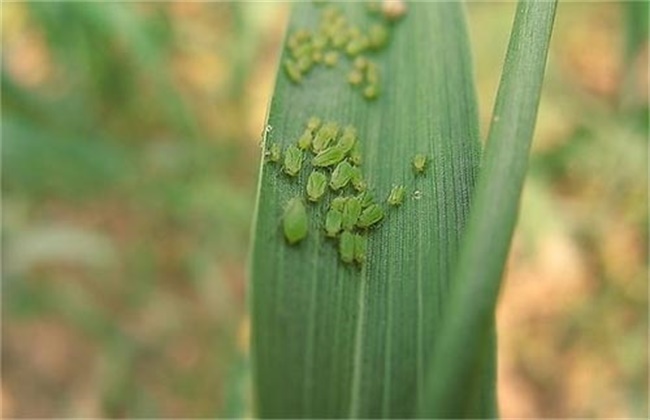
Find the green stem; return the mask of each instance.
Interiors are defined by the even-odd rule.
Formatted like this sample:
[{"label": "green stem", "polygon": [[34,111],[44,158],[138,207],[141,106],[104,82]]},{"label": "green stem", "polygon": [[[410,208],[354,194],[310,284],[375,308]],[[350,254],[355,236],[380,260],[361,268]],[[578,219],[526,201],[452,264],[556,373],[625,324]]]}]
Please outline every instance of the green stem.
[{"label": "green stem", "polygon": [[466,233],[461,246],[461,252],[456,268],[449,306],[426,378],[426,397],[419,402],[419,415],[429,417],[470,417],[486,416],[485,411],[471,405],[467,385],[490,369],[489,364],[481,361],[482,355],[490,341],[490,333],[502,275],[517,217],[518,207],[526,172],[528,156],[534,128],[557,1],[519,0],[502,75],[482,166],[474,196]]}]

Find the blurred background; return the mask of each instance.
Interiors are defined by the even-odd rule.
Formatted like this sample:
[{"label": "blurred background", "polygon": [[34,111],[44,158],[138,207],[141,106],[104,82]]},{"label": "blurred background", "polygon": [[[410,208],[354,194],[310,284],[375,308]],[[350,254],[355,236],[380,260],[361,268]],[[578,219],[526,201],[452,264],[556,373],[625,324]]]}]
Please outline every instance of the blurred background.
[{"label": "blurred background", "polygon": [[[260,155],[259,145],[290,5],[281,3],[14,3],[2,5],[2,410],[2,417],[230,417],[248,414],[248,402],[241,396],[247,380],[246,262]],[[503,417],[639,417],[648,415],[648,2],[604,3],[560,2],[546,80],[520,218],[498,312],[500,409]],[[483,136],[487,129],[515,7],[513,3],[468,3]]]}]

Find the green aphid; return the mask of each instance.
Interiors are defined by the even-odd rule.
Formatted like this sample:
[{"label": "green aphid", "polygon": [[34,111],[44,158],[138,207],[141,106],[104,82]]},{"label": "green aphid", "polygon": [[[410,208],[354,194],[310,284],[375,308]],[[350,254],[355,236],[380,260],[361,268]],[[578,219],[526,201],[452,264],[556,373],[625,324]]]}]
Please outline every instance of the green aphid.
[{"label": "green aphid", "polygon": [[310,129],[306,129],[298,140],[297,143],[298,147],[302,150],[306,150],[310,148],[312,143],[312,132]]},{"label": "green aphid", "polygon": [[340,259],[345,263],[352,263],[354,259],[354,252],[355,246],[354,235],[348,231],[344,231],[341,235],[339,241],[339,251]]},{"label": "green aphid", "polygon": [[368,40],[363,36],[357,36],[359,37],[354,37],[346,44],[345,51],[348,56],[355,56],[359,54],[365,50],[368,44]]},{"label": "green aphid", "polygon": [[329,5],[324,10],[323,8],[322,17],[325,20],[333,20],[339,16],[341,15],[341,10],[337,7],[333,5]]},{"label": "green aphid", "polygon": [[338,196],[333,199],[330,204],[330,209],[333,209],[342,212],[344,208],[346,202],[348,198],[346,197]]},{"label": "green aphid", "polygon": [[358,142],[354,144],[354,145],[350,152],[350,157],[349,159],[354,165],[359,166],[361,165],[362,161],[361,151],[360,151]]},{"label": "green aphid", "polygon": [[355,234],[354,237],[354,259],[358,264],[362,264],[366,261],[367,245],[367,239],[365,235]]},{"label": "green aphid", "polygon": [[322,34],[317,34],[313,39],[312,43],[312,47],[317,50],[321,50],[327,46],[328,40],[326,36]]},{"label": "green aphid", "polygon": [[345,127],[341,136],[337,143],[337,147],[343,150],[347,153],[355,146],[357,135],[356,129],[352,126]]},{"label": "green aphid", "polygon": [[360,200],[356,197],[351,197],[346,200],[343,211],[342,216],[342,226],[344,230],[352,230],[357,223],[362,213],[362,208]]},{"label": "green aphid", "polygon": [[364,89],[363,94],[365,98],[371,100],[376,99],[379,93],[379,89],[378,89],[377,85],[372,84],[367,86]]},{"label": "green aphid", "polygon": [[307,41],[311,39],[311,32],[307,29],[301,28],[303,29],[299,29],[294,32],[293,36],[295,36],[297,40],[302,41]]},{"label": "green aphid", "polygon": [[362,192],[367,189],[367,184],[363,177],[363,175],[360,168],[356,166],[353,166],[352,169],[351,182],[355,190]]},{"label": "green aphid", "polygon": [[342,14],[337,15],[332,21],[332,25],[336,28],[340,30],[344,28],[348,23],[347,18]]},{"label": "green aphid", "polygon": [[294,244],[300,241],[306,237],[308,232],[308,219],[306,210],[300,198],[296,197],[290,199],[285,208],[283,219],[283,227],[285,238],[290,244]]},{"label": "green aphid", "polygon": [[404,195],[405,191],[404,186],[400,185],[398,186],[394,186],[391,191],[388,197],[387,201],[389,205],[394,206],[398,206],[402,204],[403,203]]},{"label": "green aphid", "polygon": [[352,167],[347,161],[343,161],[337,165],[332,173],[330,183],[330,188],[335,191],[345,187],[350,181],[352,176]]},{"label": "green aphid", "polygon": [[291,176],[296,176],[300,171],[302,167],[303,157],[303,153],[300,149],[293,145],[289,145],[285,151],[284,162],[284,172]]},{"label": "green aphid", "polygon": [[313,63],[310,56],[311,53],[308,53],[308,55],[303,55],[298,59],[297,66],[301,73],[305,73],[309,71],[312,67]]},{"label": "green aphid", "polygon": [[357,197],[360,202],[361,202],[362,209],[364,209],[370,206],[374,202],[374,198],[372,194],[367,189],[366,191],[362,191]]},{"label": "green aphid", "polygon": [[287,41],[287,45],[290,50],[291,50],[293,56],[294,51],[296,51],[300,46],[301,41],[294,35],[296,34],[292,34],[288,39]]},{"label": "green aphid", "polygon": [[370,1],[366,3],[366,5],[368,13],[373,14],[377,14],[381,13],[381,5],[379,1]]},{"label": "green aphid", "polygon": [[332,38],[332,45],[336,48],[340,48],[344,47],[348,43],[349,39],[347,34],[343,31],[339,31],[335,29],[335,33],[334,31]]},{"label": "green aphid", "polygon": [[358,26],[354,26],[350,28],[349,29],[348,33],[351,39],[360,38],[362,34],[361,30]]},{"label": "green aphid", "polygon": [[311,117],[308,121],[306,127],[309,130],[313,133],[314,132],[321,126],[321,122],[320,118],[316,117]]},{"label": "green aphid", "polygon": [[332,141],[337,137],[338,133],[338,124],[333,122],[329,122],[324,124],[316,134],[313,140],[312,145],[312,149],[316,154],[327,148]]},{"label": "green aphid", "polygon": [[362,212],[358,219],[357,226],[361,228],[367,228],[381,221],[384,216],[384,212],[382,208],[376,204],[372,204],[365,208]]},{"label": "green aphid", "polygon": [[335,67],[338,62],[338,53],[335,51],[329,51],[324,54],[323,61],[326,66],[331,67]]},{"label": "green aphid", "polygon": [[279,145],[280,144],[274,143],[270,146],[268,153],[267,151],[268,160],[275,163],[279,162],[281,158],[281,149]]},{"label": "green aphid", "polygon": [[391,21],[396,21],[404,16],[406,12],[406,5],[404,1],[400,0],[394,1],[386,1],[382,3],[382,11],[385,18]]},{"label": "green aphid", "polygon": [[341,229],[342,219],[342,215],[341,211],[333,208],[331,208],[326,215],[325,226],[326,236],[331,237],[336,237]]},{"label": "green aphid", "polygon": [[377,50],[385,46],[387,42],[389,37],[389,33],[387,28],[383,25],[379,24],[375,24],[370,27],[368,34],[370,48]]},{"label": "green aphid", "polygon": [[291,60],[286,60],[284,64],[285,70],[290,80],[295,83],[300,83],[302,80],[302,74],[299,68],[298,67],[297,63]]},{"label": "green aphid", "polygon": [[427,163],[427,158],[425,155],[421,154],[416,154],[413,159],[413,166],[416,173],[422,173],[425,171]]},{"label": "green aphid", "polygon": [[355,59],[354,64],[354,68],[360,71],[361,71],[365,70],[369,63],[368,59],[362,56],[360,56]]},{"label": "green aphid", "polygon": [[313,48],[311,44],[307,42],[302,42],[304,43],[300,43],[297,47],[291,49],[291,53],[294,58],[298,60],[303,57],[308,57],[312,54]]},{"label": "green aphid", "polygon": [[358,70],[354,69],[348,73],[347,78],[348,83],[354,86],[360,85],[363,81],[363,73]]},{"label": "green aphid", "polygon": [[307,194],[309,201],[316,202],[322,197],[325,192],[327,185],[327,176],[321,172],[317,171],[313,171],[308,178],[306,189]]},{"label": "green aphid", "polygon": [[323,55],[322,51],[318,50],[316,50],[312,52],[311,59],[314,64],[320,64],[323,60]]},{"label": "green aphid", "polygon": [[336,146],[324,150],[318,153],[312,160],[312,165],[316,167],[326,167],[336,165],[340,163],[345,157],[346,151]]}]

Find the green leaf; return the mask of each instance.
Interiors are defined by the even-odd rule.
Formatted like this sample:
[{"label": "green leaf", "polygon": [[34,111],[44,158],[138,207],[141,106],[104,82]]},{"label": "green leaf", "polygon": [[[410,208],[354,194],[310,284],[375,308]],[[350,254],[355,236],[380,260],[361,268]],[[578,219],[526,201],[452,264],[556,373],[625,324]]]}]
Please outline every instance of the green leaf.
[{"label": "green leaf", "polygon": [[[251,266],[252,348],[256,413],[262,417],[409,417],[416,414],[417,400],[423,391],[425,364],[430,358],[444,314],[453,266],[457,260],[480,157],[476,103],[468,41],[462,5],[456,2],[409,3],[406,16],[394,24],[387,48],[371,56],[379,65],[380,93],[376,100],[368,101],[345,81],[353,63],[342,55],[334,68],[316,67],[298,84],[292,83],[281,66],[269,113],[265,147],[279,143],[283,150],[298,139],[311,115],[357,127],[366,181],[377,200],[384,205],[393,185],[405,185],[406,197],[402,206],[388,209],[384,221],[368,235],[367,260],[361,268],[341,263],[335,242],[324,236],[323,225],[330,195],[308,209],[311,227],[307,238],[294,246],[287,245],[282,233],[282,210],[290,198],[303,195],[310,170],[307,160],[297,178],[286,177],[279,165],[266,161],[261,166]],[[316,28],[321,8],[312,4],[295,5],[288,29],[289,36],[298,28]],[[368,16],[364,3],[342,4],[347,19],[367,27],[374,18]],[[414,156],[420,152],[429,158],[424,174],[416,175],[411,164]]]},{"label": "green leaf", "polygon": [[421,401],[420,414],[429,417],[479,416],[465,396],[473,377],[480,376],[486,353],[493,350],[493,316],[504,267],[517,217],[519,201],[526,172],[528,156],[533,133],[557,1],[521,0],[518,5],[481,170],[455,276],[446,318],[427,376],[427,398]]}]

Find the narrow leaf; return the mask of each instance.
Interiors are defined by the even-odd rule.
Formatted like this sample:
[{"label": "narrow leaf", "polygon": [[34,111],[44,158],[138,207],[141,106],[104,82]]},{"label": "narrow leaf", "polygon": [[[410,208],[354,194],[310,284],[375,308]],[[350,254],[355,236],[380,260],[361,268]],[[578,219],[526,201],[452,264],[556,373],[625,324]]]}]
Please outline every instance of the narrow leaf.
[{"label": "narrow leaf", "polygon": [[504,266],[516,221],[519,201],[526,171],[528,155],[533,133],[557,1],[519,0],[493,116],[482,166],[454,280],[449,309],[445,314],[445,321],[427,377],[427,398],[421,401],[420,414],[429,417],[479,416],[467,399],[467,385],[482,371],[491,367],[485,363],[485,355],[493,351],[493,316]]},{"label": "narrow leaf", "polygon": [[[353,61],[344,55],[323,55],[324,64],[301,76],[295,64],[280,68],[269,114],[264,146],[266,152],[276,143],[283,149],[299,140],[311,116],[355,127],[358,137],[352,161],[359,159],[369,193],[386,214],[364,231],[368,242],[354,240],[355,263],[343,263],[337,240],[326,237],[324,228],[328,207],[337,193],[330,189],[317,203],[306,203],[311,231],[303,241],[290,246],[282,235],[282,209],[292,197],[304,197],[306,181],[312,169],[308,158],[297,177],[286,176],[279,164],[266,160],[261,167],[251,268],[252,347],[256,412],[260,417],[410,417],[416,415],[417,399],[423,390],[425,361],[429,360],[442,319],[452,268],[457,258],[479,162],[478,122],[470,56],[462,5],[456,2],[409,3],[405,17],[389,26],[390,34],[385,48],[366,56],[377,65],[368,78],[380,82],[367,93],[358,83]],[[324,9],[312,4],[296,4],[289,24],[287,41],[301,28],[315,31]],[[363,3],[338,4],[347,20],[364,29],[379,21]],[[394,185],[406,187],[402,205],[389,208],[386,200]],[[422,174],[414,172],[413,159],[417,153],[428,157]],[[282,67],[291,55],[285,50],[281,59]],[[345,260],[349,260],[349,241],[345,243]]]}]

